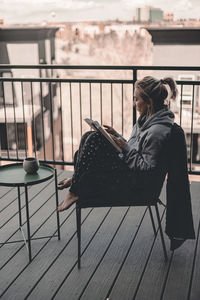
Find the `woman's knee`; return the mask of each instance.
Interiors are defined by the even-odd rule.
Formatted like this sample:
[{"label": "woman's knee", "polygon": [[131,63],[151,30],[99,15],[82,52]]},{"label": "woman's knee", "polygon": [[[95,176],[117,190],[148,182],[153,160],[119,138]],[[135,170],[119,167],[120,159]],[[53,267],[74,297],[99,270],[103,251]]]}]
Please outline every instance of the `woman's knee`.
[{"label": "woman's knee", "polygon": [[96,140],[103,139],[103,137],[101,133],[96,131],[91,131],[87,138],[87,140]]},{"label": "woman's knee", "polygon": [[87,139],[93,132],[94,131],[88,131],[86,132],[82,135],[80,144],[83,145]]},{"label": "woman's knee", "polygon": [[74,165],[76,165],[79,151],[78,150],[74,153],[73,160]]},{"label": "woman's knee", "polygon": [[82,140],[86,139],[89,135],[93,133],[93,131],[88,131],[84,133],[81,138]]},{"label": "woman's knee", "polygon": [[101,133],[100,133],[96,131],[89,131],[85,133],[84,133],[81,139],[81,144],[82,146],[88,144],[92,143],[93,144],[98,144],[98,142],[100,142],[105,141],[104,140]]}]

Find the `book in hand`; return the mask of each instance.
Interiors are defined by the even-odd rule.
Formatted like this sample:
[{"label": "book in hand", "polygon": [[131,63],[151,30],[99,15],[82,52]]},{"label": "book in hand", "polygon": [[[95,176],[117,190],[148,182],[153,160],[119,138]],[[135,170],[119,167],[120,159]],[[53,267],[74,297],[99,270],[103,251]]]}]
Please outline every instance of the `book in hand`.
[{"label": "book in hand", "polygon": [[122,150],[111,137],[107,131],[100,125],[98,121],[95,121],[91,119],[87,118],[84,119],[85,121],[89,126],[96,131],[100,132],[115,148],[117,151],[121,153],[122,151]]}]

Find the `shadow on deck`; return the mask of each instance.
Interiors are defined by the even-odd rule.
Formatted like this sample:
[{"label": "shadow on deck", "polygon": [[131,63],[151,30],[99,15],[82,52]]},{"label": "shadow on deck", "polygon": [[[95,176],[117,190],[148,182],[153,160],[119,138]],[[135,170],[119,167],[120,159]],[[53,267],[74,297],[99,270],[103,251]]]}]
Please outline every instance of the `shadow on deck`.
[{"label": "shadow on deck", "polygon": [[[175,253],[169,251],[169,238],[165,235],[168,252],[169,260],[165,262],[159,234],[155,239],[151,224],[149,214],[144,207],[106,208],[84,209],[82,215],[82,267],[78,271],[77,264],[77,245],[75,207],[73,205],[69,210],[60,214],[61,232],[61,241],[56,238],[36,240],[32,241],[33,262],[28,263],[28,254],[25,247],[22,243],[11,243],[0,247],[0,294],[3,299],[86,299],[104,299],[108,298],[111,300],[126,299],[167,299],[171,300],[200,299],[200,252],[198,239],[185,242]],[[56,232],[56,221],[54,193],[54,183],[50,181],[29,188],[31,233],[35,237],[50,235]],[[18,229],[17,189],[1,187],[0,194],[0,216],[1,242],[6,240],[10,237],[9,241],[21,239],[21,233]],[[194,222],[196,234],[199,235],[200,206],[200,183],[192,181],[191,188]],[[69,175],[69,172],[58,171],[59,180]],[[163,207],[159,206],[164,228],[165,224],[165,216]],[[59,191],[59,198],[61,203],[66,191]],[[22,200],[24,206],[24,190],[21,188]],[[165,202],[165,191],[163,191],[161,199]],[[25,207],[23,206],[23,216],[25,221]]]}]

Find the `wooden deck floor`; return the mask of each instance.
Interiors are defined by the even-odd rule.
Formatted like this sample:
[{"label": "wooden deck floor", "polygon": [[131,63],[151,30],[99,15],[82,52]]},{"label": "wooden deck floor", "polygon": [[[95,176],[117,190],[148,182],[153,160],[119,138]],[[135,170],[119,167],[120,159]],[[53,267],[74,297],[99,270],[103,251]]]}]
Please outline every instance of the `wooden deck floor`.
[{"label": "wooden deck floor", "polygon": [[[41,239],[32,241],[32,253],[34,258],[32,262],[28,264],[28,254],[25,247],[22,243],[12,243],[0,247],[0,299],[67,299],[73,300],[78,299],[96,300],[109,298],[110,300],[127,299],[155,300],[160,299],[169,300],[200,299],[200,246],[197,239],[185,242],[175,253],[169,251],[169,239],[165,236],[169,258],[165,263],[159,235],[155,238],[153,232],[148,211],[142,207],[84,209],[82,215],[82,267],[78,271],[77,264],[77,243],[75,209],[73,205],[68,211],[60,214],[61,230],[61,241],[56,238]],[[34,237],[50,235],[56,232],[56,222],[54,188],[54,182],[51,181],[29,188],[31,231]],[[21,238],[21,233],[18,229],[17,190],[13,188],[0,187],[0,241],[13,241]],[[192,182],[191,187],[193,211],[196,232],[199,237],[200,203],[200,182]],[[159,205],[159,210],[163,217],[163,228],[165,225],[165,217],[163,207]],[[59,198],[61,202],[67,191],[59,191]],[[66,172],[59,171],[59,180],[66,176]],[[24,192],[22,188],[22,199],[24,204]],[[161,198],[165,199],[165,191]],[[23,214],[25,214],[25,208],[22,208]]]}]

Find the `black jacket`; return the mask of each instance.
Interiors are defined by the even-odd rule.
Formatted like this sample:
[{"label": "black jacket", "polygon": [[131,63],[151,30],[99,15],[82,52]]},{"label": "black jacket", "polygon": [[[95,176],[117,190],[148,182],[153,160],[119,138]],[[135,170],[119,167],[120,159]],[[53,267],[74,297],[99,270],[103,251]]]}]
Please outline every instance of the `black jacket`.
[{"label": "black jacket", "polygon": [[172,241],[175,239],[195,239],[195,234],[194,230],[192,213],[191,200],[190,190],[188,177],[187,156],[187,151],[185,137],[183,129],[178,125],[175,122],[172,128],[169,142],[168,155],[168,162],[169,170],[168,168],[167,191],[167,200],[166,223],[166,233]]}]

